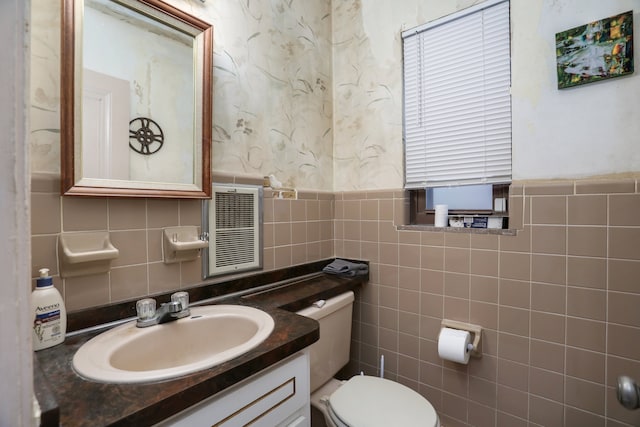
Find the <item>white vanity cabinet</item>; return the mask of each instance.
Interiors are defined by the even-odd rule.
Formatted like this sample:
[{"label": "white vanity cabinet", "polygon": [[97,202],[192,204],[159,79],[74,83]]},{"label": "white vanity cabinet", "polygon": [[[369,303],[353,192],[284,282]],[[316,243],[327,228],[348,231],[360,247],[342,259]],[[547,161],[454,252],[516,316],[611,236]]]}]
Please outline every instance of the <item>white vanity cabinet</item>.
[{"label": "white vanity cabinet", "polygon": [[304,350],[293,355],[284,360],[185,410],[156,425],[162,427],[173,426],[182,427],[217,426],[232,427],[249,425],[259,427],[310,427],[310,407],[309,360],[308,351]]}]

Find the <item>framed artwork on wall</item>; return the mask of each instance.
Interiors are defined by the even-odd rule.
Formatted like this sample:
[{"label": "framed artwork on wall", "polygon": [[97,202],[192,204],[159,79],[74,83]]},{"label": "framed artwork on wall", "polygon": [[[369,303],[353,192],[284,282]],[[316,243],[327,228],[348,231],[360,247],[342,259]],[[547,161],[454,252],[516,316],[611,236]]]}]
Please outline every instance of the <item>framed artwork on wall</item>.
[{"label": "framed artwork on wall", "polygon": [[557,66],[558,89],[562,89],[611,78],[623,76],[632,73],[634,69],[633,52],[633,12],[629,11],[615,16],[596,21],[561,32],[555,35]]}]

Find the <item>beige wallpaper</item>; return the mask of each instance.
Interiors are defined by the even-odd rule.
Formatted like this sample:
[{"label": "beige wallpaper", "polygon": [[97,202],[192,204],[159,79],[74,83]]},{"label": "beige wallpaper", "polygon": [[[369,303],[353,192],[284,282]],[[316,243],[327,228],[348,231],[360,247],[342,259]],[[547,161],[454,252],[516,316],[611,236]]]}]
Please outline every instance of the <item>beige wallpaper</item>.
[{"label": "beige wallpaper", "polygon": [[275,174],[284,185],[300,188],[327,190],[332,189],[332,95],[331,30],[330,1],[325,0],[312,2],[290,1],[253,1],[249,2],[227,1],[206,2],[206,16],[214,24],[214,66],[215,86],[213,168],[217,171]]},{"label": "beige wallpaper", "polygon": [[30,126],[31,130],[30,134],[31,166],[32,172],[41,172],[60,173],[60,29],[60,2],[53,2],[45,0],[33,0],[31,6],[31,67],[30,90],[31,95]]}]

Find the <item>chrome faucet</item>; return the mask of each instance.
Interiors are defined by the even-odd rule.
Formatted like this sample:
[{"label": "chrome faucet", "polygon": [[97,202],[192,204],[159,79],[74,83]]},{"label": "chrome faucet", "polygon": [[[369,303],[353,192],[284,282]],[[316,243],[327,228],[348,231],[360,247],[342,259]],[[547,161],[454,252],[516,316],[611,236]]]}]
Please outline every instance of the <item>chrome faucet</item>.
[{"label": "chrome faucet", "polygon": [[136,302],[137,318],[136,326],[142,328],[173,321],[190,315],[189,302],[189,296],[187,292],[177,292],[171,295],[171,301],[166,303],[161,304],[160,308],[156,311],[156,301],[151,298],[142,299]]}]

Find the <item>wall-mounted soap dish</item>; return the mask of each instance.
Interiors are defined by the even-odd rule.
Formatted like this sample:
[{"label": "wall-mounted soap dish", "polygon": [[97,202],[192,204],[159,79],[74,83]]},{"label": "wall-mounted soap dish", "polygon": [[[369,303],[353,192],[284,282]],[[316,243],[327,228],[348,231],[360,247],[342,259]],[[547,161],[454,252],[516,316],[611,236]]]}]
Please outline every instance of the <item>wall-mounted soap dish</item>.
[{"label": "wall-mounted soap dish", "polygon": [[200,249],[208,247],[209,242],[199,236],[198,226],[179,226],[177,227],[169,227],[163,229],[163,259],[165,264],[187,261],[197,259],[200,255]]},{"label": "wall-mounted soap dish", "polygon": [[95,274],[104,273],[110,270],[112,260],[119,256],[119,251],[111,244],[108,231],[102,232],[84,232],[60,234],[58,238],[58,253],[60,272],[61,277],[65,278]]}]

